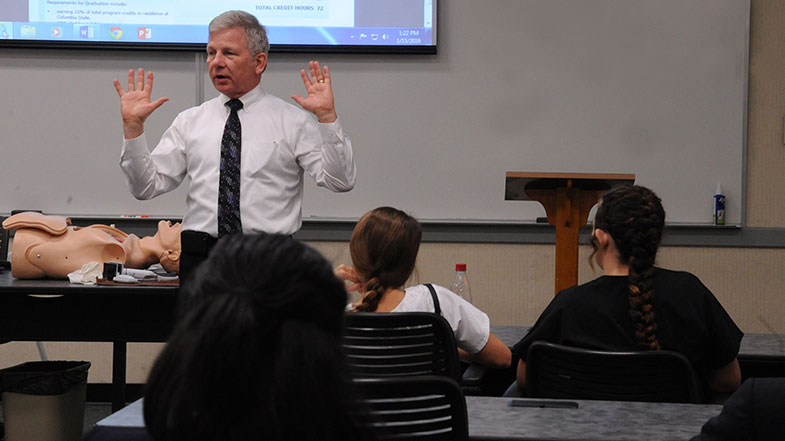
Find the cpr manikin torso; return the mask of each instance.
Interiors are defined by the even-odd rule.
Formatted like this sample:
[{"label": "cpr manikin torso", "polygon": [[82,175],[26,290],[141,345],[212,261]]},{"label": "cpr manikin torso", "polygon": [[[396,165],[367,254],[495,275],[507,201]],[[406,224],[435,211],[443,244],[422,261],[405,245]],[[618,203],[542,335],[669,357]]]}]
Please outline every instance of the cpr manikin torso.
[{"label": "cpr manikin torso", "polygon": [[152,264],[160,262],[166,270],[175,272],[179,271],[180,237],[181,224],[162,221],[158,223],[158,231],[155,235],[141,238],[106,225],[92,225],[88,227],[77,227],[69,225],[69,219],[61,216],[53,216],[32,212],[24,212],[10,217],[3,222],[3,228],[7,230],[16,230],[13,241],[11,263],[13,276],[17,278],[32,279],[43,278],[67,278],[67,274],[81,268],[83,264],[90,262],[119,262],[129,268],[146,268]]}]

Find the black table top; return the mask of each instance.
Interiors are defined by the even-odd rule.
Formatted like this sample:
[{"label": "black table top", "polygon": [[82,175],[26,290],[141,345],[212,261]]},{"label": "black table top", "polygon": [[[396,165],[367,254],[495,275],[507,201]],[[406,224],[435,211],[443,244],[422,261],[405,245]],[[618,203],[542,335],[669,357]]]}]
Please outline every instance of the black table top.
[{"label": "black table top", "polygon": [[66,280],[44,279],[18,279],[13,277],[10,270],[0,271],[0,295],[7,293],[16,294],[56,295],[65,294],[99,294],[124,293],[133,292],[139,294],[163,294],[176,295],[179,287],[168,285],[141,285],[137,284],[119,285],[93,285],[73,284]]},{"label": "black table top", "polygon": [[[536,439],[559,440],[686,440],[698,434],[703,424],[710,418],[720,413],[721,405],[602,401],[582,400],[548,400],[466,396],[470,439],[494,439],[531,440]],[[522,400],[535,403],[545,403],[549,401],[577,403],[577,408],[543,407],[514,407],[509,405],[510,400]]]}]

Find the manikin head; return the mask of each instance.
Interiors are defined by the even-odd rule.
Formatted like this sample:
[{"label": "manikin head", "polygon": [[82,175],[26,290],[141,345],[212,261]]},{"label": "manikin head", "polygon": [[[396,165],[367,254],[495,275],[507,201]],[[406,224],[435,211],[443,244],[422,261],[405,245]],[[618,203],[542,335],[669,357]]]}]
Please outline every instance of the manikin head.
[{"label": "manikin head", "polygon": [[162,249],[158,256],[159,262],[166,271],[179,273],[179,267],[181,248],[180,234],[182,230],[182,226],[179,222],[174,224],[169,221],[162,221],[158,222],[158,231],[154,237],[160,242]]}]

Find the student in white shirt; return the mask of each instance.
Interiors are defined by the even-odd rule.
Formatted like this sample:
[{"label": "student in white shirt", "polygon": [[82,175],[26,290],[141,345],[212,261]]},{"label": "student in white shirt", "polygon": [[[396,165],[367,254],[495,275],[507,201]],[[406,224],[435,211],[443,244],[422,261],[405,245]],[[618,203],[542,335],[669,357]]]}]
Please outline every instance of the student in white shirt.
[{"label": "student in white shirt", "polygon": [[[318,185],[337,192],[350,191],[354,186],[356,169],[350,141],[344,132],[336,114],[329,69],[315,61],[309,63],[310,77],[304,69],[300,72],[308,97],[292,96],[301,109],[265,92],[261,86],[261,77],[266,68],[269,45],[265,29],[254,16],[242,11],[229,11],[217,17],[210,23],[207,50],[207,66],[211,80],[219,96],[179,114],[150,154],[144,134],[144,121],[169,98],[163,97],[151,101],[153,74],[140,68],[136,77],[132,69],[128,74],[128,91],[124,90],[117,78],[113,82],[121,100],[124,137],[120,166],[126,176],[131,193],[138,199],[149,199],[177,188],[187,176],[190,182],[183,222],[181,272],[187,272],[206,256],[219,234],[219,185],[222,163],[222,140],[233,112],[227,106],[240,101],[241,107],[236,112],[239,122],[239,218],[233,214],[240,222],[233,223],[231,233],[275,233],[289,235],[300,229],[304,173],[310,175]],[[316,116],[316,120],[302,109]]]},{"label": "student in white shirt", "polygon": [[352,310],[367,312],[400,312],[415,311],[436,312],[434,300],[438,301],[442,316],[450,323],[458,343],[460,359],[467,362],[475,362],[496,368],[505,368],[511,365],[511,350],[491,333],[488,316],[468,302],[446,288],[434,284],[435,296],[431,295],[426,284],[402,288],[413,272],[421,238],[421,228],[418,221],[404,212],[390,207],[380,207],[365,214],[355,227],[350,242],[350,251],[353,267],[342,265],[335,269],[336,277],[352,283],[346,290],[363,292],[362,300],[352,306]]}]

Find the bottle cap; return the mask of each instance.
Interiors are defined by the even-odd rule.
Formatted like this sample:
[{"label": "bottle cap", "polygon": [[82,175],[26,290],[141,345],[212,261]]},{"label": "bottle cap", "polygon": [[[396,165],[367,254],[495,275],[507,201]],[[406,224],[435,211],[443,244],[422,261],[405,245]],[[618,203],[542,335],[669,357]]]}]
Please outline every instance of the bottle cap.
[{"label": "bottle cap", "polygon": [[722,188],[720,183],[717,183],[716,189],[715,192],[716,195],[722,195]]},{"label": "bottle cap", "polygon": [[455,266],[456,271],[466,271],[466,264],[456,264],[456,268]]}]

